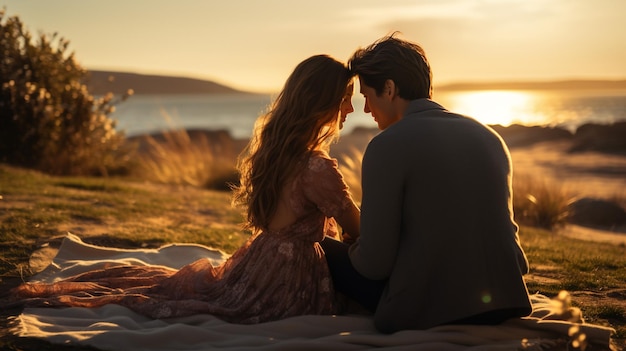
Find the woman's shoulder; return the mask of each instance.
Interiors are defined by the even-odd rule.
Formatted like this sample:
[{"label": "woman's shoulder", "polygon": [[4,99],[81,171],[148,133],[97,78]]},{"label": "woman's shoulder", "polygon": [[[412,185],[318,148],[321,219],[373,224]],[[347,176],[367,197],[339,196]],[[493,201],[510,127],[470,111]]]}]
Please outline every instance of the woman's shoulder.
[{"label": "woman's shoulder", "polygon": [[332,159],[329,155],[327,151],[321,150],[313,150],[312,152],[311,150],[310,157],[311,159],[316,158]]},{"label": "woman's shoulder", "polygon": [[331,158],[327,152],[320,150],[316,150],[311,153],[308,162],[308,168],[312,170],[320,170],[328,168],[336,168],[338,164],[336,158]]}]

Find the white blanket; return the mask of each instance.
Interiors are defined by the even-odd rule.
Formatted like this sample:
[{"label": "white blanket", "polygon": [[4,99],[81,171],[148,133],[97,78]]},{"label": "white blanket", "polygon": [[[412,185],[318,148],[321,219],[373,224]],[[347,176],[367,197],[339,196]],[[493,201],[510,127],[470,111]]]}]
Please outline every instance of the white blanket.
[{"label": "white blanket", "polygon": [[[613,329],[600,326],[569,321],[573,310],[559,301],[540,295],[531,295],[534,312],[529,318],[514,319],[497,326],[450,325],[424,330],[407,330],[388,335],[376,332],[370,316],[357,315],[337,316],[301,316],[273,322],[253,325],[240,325],[226,323],[210,315],[200,315],[164,320],[149,319],[118,305],[108,305],[95,309],[75,308],[27,308],[14,321],[14,332],[20,336],[41,338],[53,343],[90,345],[103,350],[163,351],[220,349],[225,350],[359,350],[375,348],[394,350],[515,350],[523,348],[529,350],[543,350],[568,342],[584,342],[608,348]],[[92,246],[85,243],[70,233],[64,240],[53,262],[32,280],[50,282],[98,267],[127,264],[160,265],[178,268],[201,257],[209,257],[215,265],[227,258],[223,252],[198,245],[169,245],[156,250],[125,250]]]}]

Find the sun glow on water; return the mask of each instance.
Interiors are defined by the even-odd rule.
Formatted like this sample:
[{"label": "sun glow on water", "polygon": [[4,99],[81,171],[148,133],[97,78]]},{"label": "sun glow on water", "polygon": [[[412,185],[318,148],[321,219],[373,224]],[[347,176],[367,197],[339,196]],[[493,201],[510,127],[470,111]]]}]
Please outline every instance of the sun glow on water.
[{"label": "sun glow on water", "polygon": [[524,91],[517,91],[491,90],[489,91],[474,91],[452,92],[441,93],[435,100],[440,102],[448,109],[454,112],[469,116],[474,118],[485,124],[499,124],[505,126],[513,124],[533,125],[550,124],[547,116],[537,111],[536,106],[540,97],[538,94]]},{"label": "sun glow on water", "polygon": [[[561,91],[533,90],[462,90],[455,91],[435,89],[433,100],[452,112],[459,113],[472,117],[486,124],[541,126],[562,127],[574,132],[578,126],[588,123],[609,124],[626,120],[626,90],[565,90]],[[153,132],[174,127],[191,129],[196,128],[216,130],[226,129],[236,138],[248,138],[251,134],[254,123],[261,112],[265,110],[271,99],[270,95],[231,95],[136,95],[119,105],[112,117],[118,121],[117,128],[126,132],[129,136]],[[369,113],[364,113],[364,99],[356,86],[353,98],[354,112],[349,115],[341,133],[345,136],[356,128],[365,128],[377,130],[377,124]],[[169,121],[164,118],[164,114],[173,118]]]}]

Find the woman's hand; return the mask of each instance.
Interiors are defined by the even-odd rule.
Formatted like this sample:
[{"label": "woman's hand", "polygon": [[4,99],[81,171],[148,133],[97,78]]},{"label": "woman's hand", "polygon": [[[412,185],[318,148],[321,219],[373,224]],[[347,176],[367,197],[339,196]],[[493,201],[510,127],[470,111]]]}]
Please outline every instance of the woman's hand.
[{"label": "woman's hand", "polygon": [[360,234],[360,211],[354,202],[342,213],[340,217],[335,218],[342,229],[342,242],[349,244],[354,243]]}]

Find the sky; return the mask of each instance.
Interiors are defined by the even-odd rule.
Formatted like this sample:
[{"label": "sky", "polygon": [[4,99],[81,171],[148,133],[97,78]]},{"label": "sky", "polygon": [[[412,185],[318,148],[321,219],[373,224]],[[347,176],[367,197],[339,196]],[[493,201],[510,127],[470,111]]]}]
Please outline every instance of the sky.
[{"label": "sky", "polygon": [[626,79],[626,0],[320,0],[310,1],[288,0],[92,0],[2,0],[0,7],[6,9],[6,17],[17,15],[31,33],[57,34],[68,40],[78,62],[87,69],[179,76],[210,80],[238,89],[257,92],[274,92],[280,90],[285,80],[298,63],[311,55],[327,54],[345,62],[355,50],[395,31],[401,32],[401,37],[420,44],[425,50],[433,71],[435,86],[456,82],[517,81],[576,79]]}]

